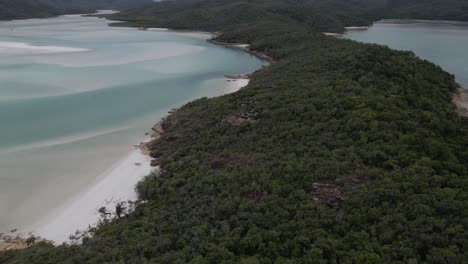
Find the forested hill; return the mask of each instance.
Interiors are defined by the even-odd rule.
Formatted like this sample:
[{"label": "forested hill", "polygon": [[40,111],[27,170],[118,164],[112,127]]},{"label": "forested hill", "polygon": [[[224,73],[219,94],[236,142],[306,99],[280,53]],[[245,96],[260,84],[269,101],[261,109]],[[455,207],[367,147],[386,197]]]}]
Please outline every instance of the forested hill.
[{"label": "forested hill", "polygon": [[[268,54],[277,62],[253,74],[249,85],[236,93],[212,99],[203,98],[187,104],[163,122],[164,135],[150,144],[151,154],[161,166],[161,171],[149,176],[136,187],[141,201],[133,213],[100,226],[92,238],[85,238],[82,245],[55,247],[41,242],[23,251],[9,251],[0,254],[0,264],[104,263],[325,263],[329,264],[394,263],[464,264],[468,256],[468,120],[459,116],[451,99],[457,86],[453,77],[434,64],[420,59],[410,52],[394,51],[386,47],[323,36],[317,29],[346,23],[370,19],[359,14],[370,8],[363,6],[353,16],[339,8],[343,1],[336,1],[336,10],[327,2],[318,15],[316,7],[302,1],[241,1],[205,0],[194,3],[163,3],[124,14],[131,24],[220,31],[217,41],[250,44],[252,49]],[[325,13],[326,7],[336,12]]]},{"label": "forested hill", "polygon": [[468,0],[347,0],[266,0],[244,1],[216,0],[179,0],[168,3],[155,3],[144,8],[127,11],[117,15],[118,18],[125,20],[137,20],[152,24],[162,24],[175,28],[183,28],[202,27],[206,29],[217,29],[254,21],[277,20],[279,15],[284,19],[313,27],[320,31],[343,32],[345,26],[362,26],[369,25],[376,20],[388,18],[404,18],[450,20],[457,20],[468,21]]},{"label": "forested hill", "polygon": [[411,18],[426,19],[449,20],[455,20],[468,21],[468,0],[411,0],[409,1],[395,0],[388,5],[389,11],[382,11],[382,13],[387,18]]},{"label": "forested hill", "polygon": [[28,18],[34,18],[47,17],[56,15],[61,14],[59,10],[48,5],[40,1],[36,0],[0,0],[0,20],[6,20]]},{"label": "forested hill", "polygon": [[72,13],[82,13],[93,12],[98,9],[109,9],[120,10],[138,7],[154,2],[150,0],[0,0],[0,20],[22,19],[29,18],[40,18]]},{"label": "forested hill", "polygon": [[131,8],[140,7],[153,2],[152,0],[39,0],[47,3],[51,6],[58,7],[64,9],[86,9],[84,8],[93,9],[104,9],[123,10]]}]

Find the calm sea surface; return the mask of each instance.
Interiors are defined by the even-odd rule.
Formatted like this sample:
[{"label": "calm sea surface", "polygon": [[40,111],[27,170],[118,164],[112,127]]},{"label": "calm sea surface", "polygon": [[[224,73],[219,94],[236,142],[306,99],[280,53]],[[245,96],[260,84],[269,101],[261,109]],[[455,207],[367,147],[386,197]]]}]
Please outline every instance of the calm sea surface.
[{"label": "calm sea surface", "polygon": [[266,63],[241,51],[207,44],[208,34],[178,33],[161,30],[140,31],[135,29],[107,27],[108,21],[103,19],[75,16],[64,16],[59,18],[0,22],[0,232],[30,224],[95,182],[96,178],[119,160],[126,156],[144,137],[145,132],[171,108],[200,97],[221,95],[228,91],[223,75],[247,73],[262,67]]},{"label": "calm sea surface", "polygon": [[362,42],[386,45],[394,49],[413,51],[416,55],[439,65],[447,71],[455,75],[458,82],[466,88],[468,88],[468,23],[433,22],[427,21],[398,21],[397,23],[389,21],[383,21],[375,24],[369,30],[362,30],[352,31],[344,37]]}]

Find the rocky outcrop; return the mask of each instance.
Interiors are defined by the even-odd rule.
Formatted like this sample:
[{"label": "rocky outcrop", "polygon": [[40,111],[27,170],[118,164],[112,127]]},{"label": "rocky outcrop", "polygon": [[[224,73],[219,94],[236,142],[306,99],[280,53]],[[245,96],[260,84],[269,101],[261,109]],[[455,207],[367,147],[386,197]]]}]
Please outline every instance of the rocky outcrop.
[{"label": "rocky outcrop", "polygon": [[13,235],[14,231],[12,234],[0,234],[0,251],[12,250],[23,249],[31,246],[38,243],[43,242],[50,242],[38,237],[30,236],[26,238],[20,235]]},{"label": "rocky outcrop", "polygon": [[344,200],[344,195],[340,187],[334,184],[333,184],[314,183],[313,187],[312,196],[313,196],[315,200],[334,208],[340,207],[341,204]]},{"label": "rocky outcrop", "polygon": [[468,90],[462,87],[459,87],[453,97],[453,101],[457,107],[457,111],[461,116],[468,117]]}]

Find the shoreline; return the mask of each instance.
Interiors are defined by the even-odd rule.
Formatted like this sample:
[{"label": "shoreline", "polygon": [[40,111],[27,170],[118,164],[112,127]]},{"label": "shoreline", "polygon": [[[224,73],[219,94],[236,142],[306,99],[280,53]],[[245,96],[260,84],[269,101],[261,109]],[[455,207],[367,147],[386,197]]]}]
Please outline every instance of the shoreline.
[{"label": "shoreline", "polygon": [[[150,166],[154,168],[159,168],[160,162],[157,156],[151,153],[155,150],[151,146],[153,143],[158,141],[162,137],[164,133],[164,129],[162,125],[165,120],[172,115],[176,114],[179,111],[180,107],[178,108],[174,108],[169,111],[167,115],[162,118],[159,122],[152,126],[151,130],[150,139],[149,141],[142,142],[137,146],[140,151],[145,155],[151,158]],[[245,75],[238,75],[244,78],[229,78],[225,77],[225,81],[229,83],[225,85],[230,89],[224,94],[220,96],[222,96],[236,92],[245,87],[250,83],[250,79],[244,77],[250,75],[248,74]]]},{"label": "shoreline", "polygon": [[439,20],[417,19],[402,19],[395,18],[391,19],[384,19],[373,21],[371,25],[367,26],[350,26],[344,27],[345,31],[341,33],[333,32],[321,32],[324,36],[340,37],[350,33],[350,31],[356,31],[367,30],[371,28],[376,24],[402,24],[400,25],[409,24],[426,24],[454,26],[468,26],[468,21],[450,20]]},{"label": "shoreline", "polygon": [[28,233],[48,240],[57,244],[65,242],[71,242],[70,235],[74,234],[78,231],[82,232],[97,225],[100,219],[99,214],[99,208],[106,207],[108,211],[113,212],[118,203],[137,200],[137,195],[133,187],[146,176],[151,173],[152,169],[149,165],[150,159],[137,149],[133,149],[124,157],[116,162],[99,176],[94,183],[82,191],[60,207],[55,209],[35,224],[25,229]]},{"label": "shoreline", "polygon": [[107,25],[112,27],[135,28],[142,31],[167,31],[180,33],[204,34],[209,35],[213,38],[209,38],[205,41],[215,45],[224,46],[241,49],[242,50],[263,60],[265,60],[271,63],[277,62],[271,57],[264,52],[259,51],[254,49],[251,49],[250,44],[242,43],[234,43],[219,41],[215,39],[217,36],[221,35],[221,32],[217,32],[201,31],[186,29],[174,29],[159,27],[148,27],[135,24],[131,22],[115,20],[107,19],[112,22]]},{"label": "shoreline", "polygon": [[[151,150],[147,145],[163,135],[164,131],[161,125],[166,118],[171,115],[177,113],[177,109],[173,109],[159,122],[155,124],[152,128],[153,133],[150,139],[135,146],[136,147],[124,161],[116,163],[116,167],[111,168],[112,171],[125,171],[125,173],[121,173],[120,176],[129,176],[125,170],[120,170],[126,165],[132,165],[138,167],[142,167],[145,162],[150,165],[150,171],[139,178],[132,186],[134,186],[150,173],[153,168],[159,166],[159,161],[155,158],[150,158]],[[42,237],[51,238],[50,233],[57,233],[57,229],[61,228],[60,224],[64,221],[60,217],[69,217],[69,219],[76,219],[76,216],[64,214],[72,210],[73,206],[65,205],[60,215],[47,224],[45,228],[41,228],[41,232],[34,232]],[[118,178],[112,178],[112,172],[99,179],[96,184],[84,191],[84,195],[71,202],[74,205],[84,204],[88,197],[92,197],[101,191],[101,186]],[[249,44],[221,42],[211,39],[206,41],[215,45],[227,46],[240,49],[261,59],[274,63],[275,60],[262,52],[251,49]],[[454,95],[453,99],[459,110],[463,112],[462,116],[468,117],[468,91],[460,86]],[[237,84],[231,91],[227,91],[224,95],[235,92],[248,85],[250,74],[242,75],[225,75],[225,81]],[[87,226],[95,224],[94,222],[81,219],[80,224],[85,230]],[[347,30],[365,30],[370,27],[346,27]],[[138,158],[134,159],[130,158],[136,153],[140,156],[143,156],[143,160]],[[327,34],[344,35],[340,33],[328,33],[324,32],[323,34]],[[6,236],[0,236],[0,247],[2,244],[2,239]],[[92,203],[94,207],[100,206],[99,203]],[[27,243],[22,238],[18,243]],[[96,217],[97,211],[97,207],[95,210],[93,217]],[[184,31],[187,32],[196,33],[196,31]],[[57,240],[52,238],[53,242],[57,242]],[[210,32],[201,32],[205,34]],[[108,204],[106,200],[102,201]],[[122,185],[120,181],[118,185]],[[74,230],[70,234],[73,234]]]},{"label": "shoreline", "polygon": [[337,37],[341,37],[347,34],[350,34],[350,31],[357,31],[366,30],[370,29],[373,25],[373,24],[369,26],[350,26],[344,27],[345,31],[341,33],[333,32],[321,32],[322,34],[326,36]]},{"label": "shoreline", "polygon": [[266,53],[252,49],[251,48],[249,44],[241,43],[233,43],[218,41],[214,39],[210,39],[206,41],[208,42],[217,45],[231,47],[240,49],[246,52],[259,58],[267,61],[271,63],[275,63],[276,61],[271,57],[266,54]]},{"label": "shoreline", "polygon": [[369,29],[372,25],[368,26],[351,26],[345,27],[346,32],[347,31],[352,30],[350,31],[355,30],[365,30]]},{"label": "shoreline", "polygon": [[[89,235],[96,226],[101,223],[102,217],[99,216],[100,208],[114,210],[116,205],[120,202],[135,201],[139,200],[134,187],[148,175],[159,167],[159,160],[151,155],[152,151],[149,144],[160,138],[164,132],[161,125],[167,117],[178,112],[175,107],[156,124],[152,128],[153,134],[146,133],[147,139],[133,147],[134,149],[124,158],[117,162],[97,178],[95,183],[80,192],[63,205],[54,209],[48,214],[40,219],[34,224],[21,230],[5,234],[0,234],[0,249],[5,250],[24,248],[34,245],[26,242],[33,238],[37,242],[45,242],[55,244],[67,243],[72,244],[81,243],[81,238]],[[251,49],[249,44],[220,42],[213,39],[219,33],[192,31],[188,30],[182,31],[158,28],[145,28],[145,30],[165,30],[180,33],[202,34],[212,36],[205,40],[212,44],[240,49],[263,60],[274,63],[274,59],[262,52]],[[224,75],[226,92],[220,96],[235,92],[248,85],[251,73],[246,74],[230,75]],[[132,185],[131,189],[127,188]],[[116,26],[112,24],[108,26]]]},{"label": "shoreline", "polygon": [[464,26],[468,26],[468,21],[450,20],[439,20],[419,19],[383,19],[376,21],[373,23],[392,24],[412,24],[417,23],[436,24],[457,25]]},{"label": "shoreline", "polygon": [[[85,236],[103,220],[98,211],[104,206],[111,215],[115,215],[114,210],[118,203],[124,202],[129,205],[128,201],[139,201],[134,187],[150,173],[159,169],[159,161],[151,156],[151,151],[148,144],[160,138],[164,132],[161,123],[169,116],[176,113],[179,108],[174,108],[151,128],[152,133],[146,133],[146,138],[141,143],[134,145],[128,155],[117,161],[97,178],[95,183],[84,189],[60,207],[55,209],[32,225],[13,232],[0,234],[0,251],[27,248],[35,243],[44,242],[59,245],[63,243],[72,244],[81,243],[80,238]],[[226,91],[223,95],[235,92],[248,85],[250,79],[242,78],[230,78],[224,77]],[[35,240],[31,243],[31,239]]]},{"label": "shoreline", "polygon": [[[113,211],[118,203],[137,200],[137,195],[133,187],[146,176],[151,173],[152,168],[149,166],[150,158],[142,153],[137,149],[133,149],[128,154],[108,168],[97,177],[95,182],[90,185],[68,200],[62,205],[53,209],[44,216],[31,225],[18,229],[11,230],[9,233],[0,233],[0,251],[26,248],[36,243],[43,242],[58,245],[64,243],[73,244],[71,237],[79,232],[86,234],[91,227],[95,227],[100,222],[99,209],[103,207],[109,208],[109,211]],[[127,187],[132,185],[132,189]]]},{"label": "shoreline", "polygon": [[[113,212],[118,202],[137,201],[136,185],[158,167],[158,162],[152,159],[147,144],[161,136],[163,131],[160,125],[167,116],[175,113],[178,109],[173,109],[159,122],[152,127],[153,135],[146,134],[145,140],[138,145],[133,145],[133,150],[129,151],[129,154],[116,162],[97,177],[93,183],[81,190],[59,207],[55,208],[29,226],[22,227],[17,231],[0,233],[0,251],[24,248],[31,246],[30,240],[34,238],[35,242],[45,242],[57,245],[64,243],[73,244],[82,242],[70,237],[75,236],[83,237],[90,234],[92,229],[100,223],[99,209],[105,206],[109,212]],[[250,74],[230,75],[224,75],[225,86],[221,96],[238,91],[249,83]],[[272,62],[274,60],[267,56],[249,50],[247,43],[237,47],[266,61]],[[205,36],[210,35],[206,41],[210,42],[210,37],[214,37],[216,33],[189,31],[173,31],[177,33],[200,34]]]}]

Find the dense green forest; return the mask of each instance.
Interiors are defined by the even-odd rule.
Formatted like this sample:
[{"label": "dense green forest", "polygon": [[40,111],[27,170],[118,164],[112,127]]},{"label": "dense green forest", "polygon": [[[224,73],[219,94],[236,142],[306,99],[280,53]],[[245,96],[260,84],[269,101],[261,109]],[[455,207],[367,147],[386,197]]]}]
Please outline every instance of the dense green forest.
[{"label": "dense green forest", "polygon": [[[201,0],[153,4],[143,9],[136,9],[116,15],[133,25],[154,26],[219,31],[218,41],[250,44],[252,49],[268,54],[277,62],[252,74],[250,85],[236,93],[212,99],[203,98],[187,104],[163,121],[164,135],[150,144],[151,154],[160,163],[161,171],[149,176],[136,187],[141,202],[131,214],[99,227],[92,238],[85,238],[82,245],[56,246],[41,243],[21,251],[9,251],[0,254],[0,263],[342,263],[468,263],[468,120],[459,116],[451,100],[457,86],[453,77],[434,64],[420,59],[410,52],[395,51],[385,47],[323,36],[320,31],[342,30],[343,26],[369,22],[382,16],[369,3],[385,5],[387,1],[243,1]],[[337,8],[344,5],[354,7],[351,11]],[[439,18],[435,14],[426,18]]]},{"label": "dense green forest", "polygon": [[36,0],[0,0],[0,20],[6,20],[28,18],[36,18],[47,17],[61,14],[60,11],[46,4]]},{"label": "dense green forest", "polygon": [[51,6],[58,7],[65,9],[72,9],[70,8],[77,9],[106,9],[123,10],[125,9],[139,7],[149,3],[154,2],[151,0],[39,0],[45,2]]},{"label": "dense green forest", "polygon": [[343,32],[345,26],[364,26],[369,25],[376,20],[388,18],[401,18],[455,20],[468,21],[468,0],[410,0],[406,1],[396,0],[247,0],[241,1],[219,0],[178,0],[169,2],[156,3],[117,14],[114,18],[131,22],[136,22],[144,26],[163,26],[173,28],[191,28],[207,30],[225,30],[242,24],[263,23],[267,21],[287,21],[315,28],[320,31]]}]

